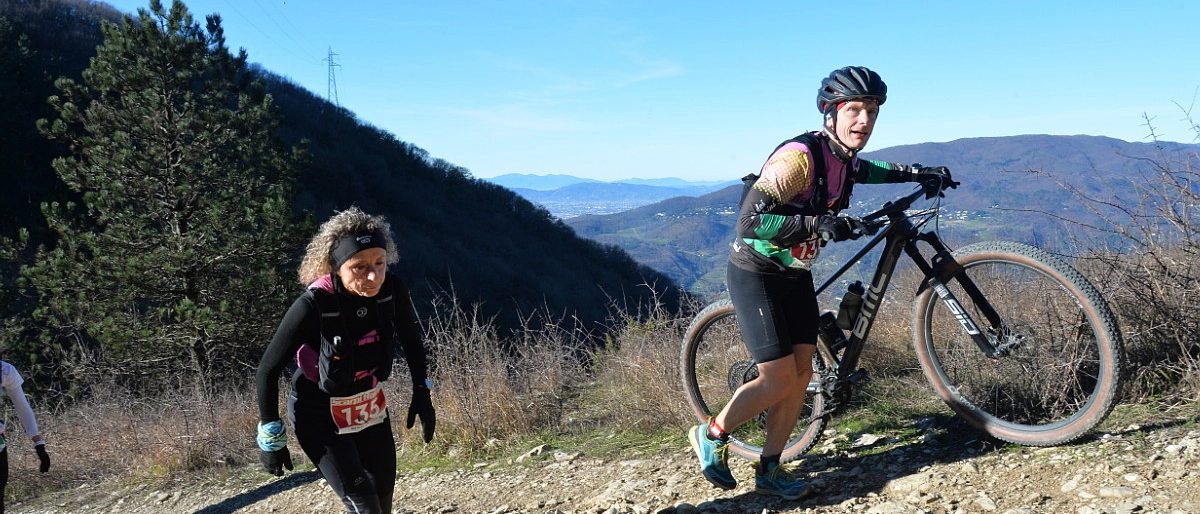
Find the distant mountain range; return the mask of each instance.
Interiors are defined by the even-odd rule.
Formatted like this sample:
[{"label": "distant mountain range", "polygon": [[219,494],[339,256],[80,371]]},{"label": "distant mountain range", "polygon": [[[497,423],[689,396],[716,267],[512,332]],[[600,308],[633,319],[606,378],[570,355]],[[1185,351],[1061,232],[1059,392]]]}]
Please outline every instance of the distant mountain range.
[{"label": "distant mountain range", "polygon": [[658,178],[648,179],[632,178],[613,181],[604,181],[584,178],[561,174],[538,175],[534,174],[504,174],[492,178],[482,179],[510,189],[524,189],[546,191],[582,183],[601,184],[624,184],[665,187],[669,188],[682,187],[686,188],[691,187],[716,186],[728,183],[724,181],[690,181],[678,178]]},{"label": "distant mountain range", "polygon": [[700,196],[726,187],[735,182],[696,182],[675,178],[643,179],[629,179],[611,182],[607,182],[564,175],[544,175],[508,174],[489,179],[483,179],[508,188],[530,201],[543,206],[555,216],[565,219],[583,215],[609,214],[624,211],[670,198],[682,196]]},{"label": "distant mountain range", "polygon": [[[928,143],[893,147],[863,154],[864,158],[898,162],[948,166],[962,185],[942,199],[943,214],[937,228],[945,238],[963,243],[983,239],[1012,239],[1059,249],[1080,230],[1080,225],[1065,220],[1104,225],[1100,213],[1094,212],[1059,182],[1094,199],[1118,205],[1132,205],[1140,199],[1139,187],[1154,179],[1156,163],[1177,162],[1180,155],[1200,153],[1200,146],[1171,143],[1132,143],[1105,137],[1026,135],[1006,137],[962,139],[944,143]],[[613,214],[570,217],[563,220],[581,236],[620,247],[639,262],[664,273],[694,292],[709,293],[723,288],[725,262],[733,232],[740,181],[700,195],[681,195]],[[854,204],[846,213],[860,216],[913,189],[911,184],[858,185],[854,192]],[[837,246],[847,256],[858,247],[853,242]],[[838,260],[838,251],[826,251],[828,265]],[[618,203],[629,199],[616,193],[608,201]],[[600,202],[600,189],[592,199]]]}]

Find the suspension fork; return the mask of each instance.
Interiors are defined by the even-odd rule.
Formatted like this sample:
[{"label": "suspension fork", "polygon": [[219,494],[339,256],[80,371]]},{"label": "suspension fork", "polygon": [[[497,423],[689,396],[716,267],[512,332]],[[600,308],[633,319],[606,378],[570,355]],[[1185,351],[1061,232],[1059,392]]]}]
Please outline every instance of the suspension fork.
[{"label": "suspension fork", "polygon": [[[926,278],[922,286],[931,288],[983,353],[990,358],[996,358],[1006,355],[1008,351],[997,348],[982,331],[970,314],[946,285],[951,279],[957,281],[971,301],[973,306],[982,314],[993,331],[1003,326],[1003,320],[983,293],[965,272],[964,268],[954,259],[952,253],[934,232],[925,232],[912,239],[906,244],[905,251],[922,271]],[[923,241],[933,249],[935,255],[928,263],[916,245],[916,241]]]}]

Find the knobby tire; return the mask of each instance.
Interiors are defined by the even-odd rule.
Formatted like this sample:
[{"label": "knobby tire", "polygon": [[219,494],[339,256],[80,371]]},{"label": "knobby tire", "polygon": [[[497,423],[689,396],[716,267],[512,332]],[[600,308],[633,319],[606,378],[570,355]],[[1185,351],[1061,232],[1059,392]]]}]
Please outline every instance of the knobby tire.
[{"label": "knobby tire", "polygon": [[1067,443],[1086,435],[1110,413],[1118,399],[1124,345],[1115,318],[1099,291],[1068,263],[1036,247],[1012,242],[982,242],[966,246],[952,253],[962,272],[974,282],[1004,321],[1004,326],[991,328],[954,276],[945,284],[984,332],[1009,353],[994,359],[986,357],[934,291],[926,286],[917,296],[913,312],[914,346],[923,371],[939,397],[970,424],[1003,441],[1029,446],[1049,446]]}]

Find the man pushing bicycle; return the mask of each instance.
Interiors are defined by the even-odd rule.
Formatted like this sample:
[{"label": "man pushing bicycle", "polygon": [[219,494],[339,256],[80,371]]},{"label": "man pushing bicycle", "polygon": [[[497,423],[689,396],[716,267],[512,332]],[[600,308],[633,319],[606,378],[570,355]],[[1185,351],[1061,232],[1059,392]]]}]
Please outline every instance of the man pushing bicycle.
[{"label": "man pushing bicycle", "polygon": [[893,183],[933,180],[953,182],[946,167],[917,167],[880,161],[860,160],[857,156],[871,136],[881,106],[887,99],[887,87],[878,74],[864,67],[844,67],[823,78],[817,97],[817,107],[824,117],[824,130],[801,134],[780,144],[769,156],[757,177],[747,177],[748,185],[741,202],[727,273],[727,284],[743,339],[758,368],[758,377],[741,385],[717,415],[689,430],[689,440],[700,461],[704,477],[718,488],[733,489],[738,485],[727,463],[729,433],[766,410],[766,438],[755,476],[756,492],[795,500],[813,494],[807,483],[793,478],[780,468],[780,455],[803,409],[817,340],[819,308],[810,270],[825,243],[859,238],[867,228],[861,221],[838,213],[848,205],[854,183]]}]

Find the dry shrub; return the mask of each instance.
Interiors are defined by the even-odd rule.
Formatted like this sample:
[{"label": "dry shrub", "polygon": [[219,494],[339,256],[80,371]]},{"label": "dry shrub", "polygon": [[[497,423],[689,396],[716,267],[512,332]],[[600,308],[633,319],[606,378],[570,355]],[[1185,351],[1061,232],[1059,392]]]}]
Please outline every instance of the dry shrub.
[{"label": "dry shrub", "polygon": [[[1105,223],[1079,244],[1087,257],[1078,265],[1102,290],[1119,319],[1127,347],[1127,395],[1136,398],[1161,398],[1171,402],[1196,402],[1200,383],[1200,313],[1191,307],[1194,298],[1200,295],[1200,231],[1200,222],[1194,209],[1200,204],[1200,155],[1193,151],[1172,152],[1153,135],[1153,127],[1147,118],[1155,143],[1159,145],[1159,157],[1150,163],[1150,170],[1136,179],[1129,198],[1096,199],[1077,192],[1078,197],[1099,212],[1116,213],[1104,216]],[[1200,128],[1193,125],[1200,136]]]},{"label": "dry shrub", "polygon": [[[101,384],[90,388],[91,394],[87,400],[64,408],[37,411],[39,426],[47,438],[52,461],[52,472],[42,475],[37,472],[37,459],[25,437],[10,437],[10,473],[9,498],[17,500],[47,490],[71,488],[125,475],[150,480],[169,478],[178,473],[223,466],[235,466],[258,461],[254,440],[257,412],[252,394],[243,388],[211,392],[201,387],[179,388],[152,398],[138,397],[118,387]],[[10,435],[20,433],[18,427],[11,425],[7,431]]]},{"label": "dry shrub", "polygon": [[1107,298],[1119,318],[1126,344],[1126,394],[1134,398],[1169,397],[1185,401],[1197,401],[1195,393],[1200,385],[1200,314],[1188,307],[1200,291],[1196,281],[1200,274],[1190,253],[1180,248],[1163,247],[1140,255],[1120,255],[1092,256],[1081,265],[1089,276],[1099,277]]},{"label": "dry shrub", "polygon": [[589,396],[581,405],[585,409],[578,414],[580,423],[608,423],[623,428],[652,431],[666,427],[684,427],[692,422],[692,415],[683,392],[679,368],[680,346],[690,318],[682,318],[658,306],[646,315],[637,316],[623,315],[616,321],[621,328],[605,347],[597,349],[593,354],[592,373],[594,377]]},{"label": "dry shrub", "polygon": [[434,310],[441,315],[424,320],[427,346],[431,357],[431,378],[435,382],[434,399],[438,417],[439,436],[452,444],[471,449],[482,449],[491,439],[530,434],[557,426],[562,418],[571,385],[580,381],[583,373],[577,344],[570,334],[559,331],[556,324],[547,323],[543,329],[524,329],[517,338],[501,340],[496,334],[494,326],[481,318],[477,310],[469,312],[462,309],[451,299],[437,300],[444,303]]}]

